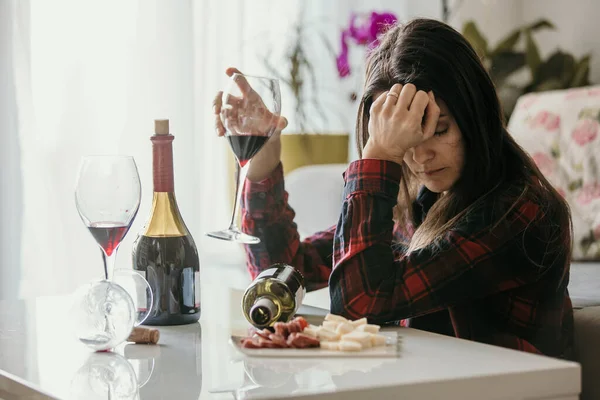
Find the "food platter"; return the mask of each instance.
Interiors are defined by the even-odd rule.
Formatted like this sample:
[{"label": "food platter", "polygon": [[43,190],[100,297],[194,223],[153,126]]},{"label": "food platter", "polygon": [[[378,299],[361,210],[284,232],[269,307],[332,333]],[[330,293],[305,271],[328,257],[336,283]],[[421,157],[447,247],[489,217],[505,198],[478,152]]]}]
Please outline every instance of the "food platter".
[{"label": "food platter", "polygon": [[401,336],[396,328],[391,330],[383,330],[379,333],[387,338],[385,346],[373,347],[357,351],[348,352],[344,351],[329,350],[321,348],[307,348],[303,349],[289,348],[262,348],[258,349],[248,348],[244,348],[241,344],[244,337],[232,335],[229,342],[235,349],[244,355],[252,357],[315,358],[342,357],[359,358],[378,358],[382,357],[391,358],[398,358],[401,354],[402,343]]}]

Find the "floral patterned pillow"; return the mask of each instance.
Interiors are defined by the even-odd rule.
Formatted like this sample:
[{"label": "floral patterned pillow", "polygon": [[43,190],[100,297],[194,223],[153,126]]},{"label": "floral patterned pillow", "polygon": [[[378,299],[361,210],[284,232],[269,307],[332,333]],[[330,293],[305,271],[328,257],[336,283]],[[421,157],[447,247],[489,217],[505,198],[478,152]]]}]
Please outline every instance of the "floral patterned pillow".
[{"label": "floral patterned pillow", "polygon": [[562,195],[566,198],[571,208],[574,233],[573,260],[600,260],[600,86],[591,86],[583,88],[527,94],[521,97],[517,103],[508,125],[508,129],[515,139],[531,156],[542,172]]}]

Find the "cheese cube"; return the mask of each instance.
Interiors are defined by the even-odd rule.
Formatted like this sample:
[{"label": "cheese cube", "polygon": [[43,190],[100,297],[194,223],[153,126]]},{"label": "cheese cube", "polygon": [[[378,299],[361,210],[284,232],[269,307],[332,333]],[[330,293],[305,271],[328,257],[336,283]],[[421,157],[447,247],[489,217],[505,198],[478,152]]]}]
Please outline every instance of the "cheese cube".
[{"label": "cheese cube", "polygon": [[339,347],[339,342],[337,341],[321,341],[320,344],[321,349],[337,351],[340,350]]},{"label": "cheese cube", "polygon": [[307,327],[301,332],[311,337],[317,338],[317,327],[316,329],[309,326],[310,327]]},{"label": "cheese cube", "polygon": [[361,344],[355,341],[347,341],[343,340],[339,342],[339,350],[344,351],[361,351],[363,347],[362,346]]},{"label": "cheese cube", "polygon": [[364,347],[368,345],[370,345],[371,339],[371,334],[367,332],[362,332],[358,331],[354,331],[346,334],[342,336],[342,340],[347,341],[353,341],[359,343]]},{"label": "cheese cube", "polygon": [[338,334],[343,335],[352,332],[355,328],[351,323],[347,322],[342,322],[337,326],[336,331]]},{"label": "cheese cube", "polygon": [[374,334],[372,335],[371,336],[371,343],[373,347],[385,346],[386,344],[386,337],[383,335],[378,334]]},{"label": "cheese cube", "polygon": [[322,327],[332,331],[336,331],[337,327],[342,323],[339,321],[324,321],[322,325]]},{"label": "cheese cube", "polygon": [[374,334],[378,333],[380,329],[380,325],[366,324],[365,325],[361,325],[357,327],[356,328],[357,331],[366,332]]},{"label": "cheese cube", "polygon": [[351,322],[355,327],[367,324],[367,320],[366,318],[362,318],[357,320],[351,321]]},{"label": "cheese cube", "polygon": [[325,321],[334,321],[343,322],[347,322],[349,321],[345,318],[341,316],[329,313],[324,317]]},{"label": "cheese cube", "polygon": [[339,340],[340,336],[339,334],[333,331],[327,329],[323,327],[319,327],[317,331],[317,337],[322,340],[325,341],[334,341]]}]

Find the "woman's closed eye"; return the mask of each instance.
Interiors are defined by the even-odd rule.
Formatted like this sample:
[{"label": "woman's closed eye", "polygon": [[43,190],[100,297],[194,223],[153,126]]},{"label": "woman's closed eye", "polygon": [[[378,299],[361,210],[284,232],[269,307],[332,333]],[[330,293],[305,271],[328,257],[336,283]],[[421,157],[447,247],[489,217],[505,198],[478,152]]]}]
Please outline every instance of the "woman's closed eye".
[{"label": "woman's closed eye", "polygon": [[444,134],[448,131],[449,128],[447,127],[445,128],[444,128],[440,130],[436,130],[434,134],[437,136],[440,136]]}]

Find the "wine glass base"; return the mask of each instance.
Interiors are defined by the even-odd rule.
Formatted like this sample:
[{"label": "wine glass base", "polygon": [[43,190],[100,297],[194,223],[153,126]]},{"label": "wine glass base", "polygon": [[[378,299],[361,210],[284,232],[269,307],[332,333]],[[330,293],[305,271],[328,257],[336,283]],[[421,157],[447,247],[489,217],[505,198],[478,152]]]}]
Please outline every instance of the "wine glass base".
[{"label": "wine glass base", "polygon": [[239,231],[233,230],[224,230],[220,231],[206,233],[207,236],[218,239],[240,243],[247,244],[256,244],[262,242],[259,238],[249,235]]}]

